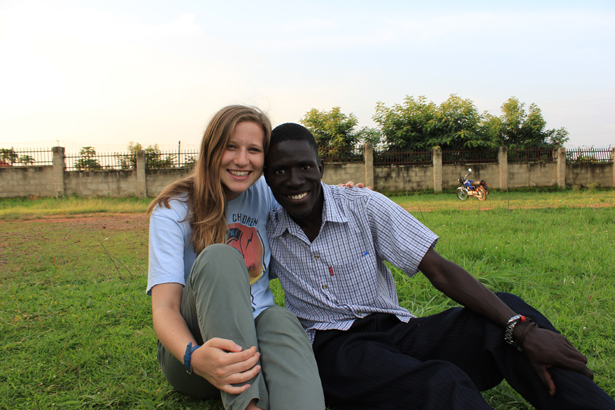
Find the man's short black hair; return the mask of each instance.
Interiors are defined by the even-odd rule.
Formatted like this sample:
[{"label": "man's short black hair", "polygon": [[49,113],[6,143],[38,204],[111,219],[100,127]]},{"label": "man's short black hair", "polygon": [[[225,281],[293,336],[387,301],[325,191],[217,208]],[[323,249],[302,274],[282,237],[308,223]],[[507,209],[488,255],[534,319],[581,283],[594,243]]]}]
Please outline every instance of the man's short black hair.
[{"label": "man's short black hair", "polygon": [[296,141],[306,141],[313,150],[317,158],[319,158],[318,153],[318,146],[314,137],[308,129],[297,123],[285,123],[276,127],[272,130],[270,144],[270,148],[279,143],[287,140]]}]

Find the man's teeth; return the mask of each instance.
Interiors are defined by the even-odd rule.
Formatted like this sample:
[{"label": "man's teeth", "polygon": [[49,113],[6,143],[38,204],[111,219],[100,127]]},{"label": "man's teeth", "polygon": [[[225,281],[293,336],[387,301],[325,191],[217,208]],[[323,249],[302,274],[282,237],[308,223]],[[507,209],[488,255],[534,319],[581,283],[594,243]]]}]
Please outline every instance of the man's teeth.
[{"label": "man's teeth", "polygon": [[303,193],[295,195],[290,195],[289,198],[293,200],[298,200],[302,199],[307,196],[307,192],[305,193]]},{"label": "man's teeth", "polygon": [[249,175],[250,172],[248,171],[239,171],[229,170],[229,171],[232,175],[241,177]]}]

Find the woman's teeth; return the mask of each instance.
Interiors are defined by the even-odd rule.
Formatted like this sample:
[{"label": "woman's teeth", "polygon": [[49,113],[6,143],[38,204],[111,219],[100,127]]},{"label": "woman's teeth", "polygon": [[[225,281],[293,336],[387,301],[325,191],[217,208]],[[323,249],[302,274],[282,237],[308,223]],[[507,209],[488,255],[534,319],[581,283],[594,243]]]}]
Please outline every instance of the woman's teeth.
[{"label": "woman's teeth", "polygon": [[248,171],[237,171],[229,170],[229,171],[232,175],[241,177],[249,175],[250,172]]}]

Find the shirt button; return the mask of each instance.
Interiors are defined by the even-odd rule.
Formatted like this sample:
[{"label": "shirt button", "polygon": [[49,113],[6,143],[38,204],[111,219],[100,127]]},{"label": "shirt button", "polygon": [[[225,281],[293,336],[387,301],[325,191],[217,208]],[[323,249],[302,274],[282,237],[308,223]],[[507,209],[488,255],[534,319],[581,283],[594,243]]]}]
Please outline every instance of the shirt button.
[{"label": "shirt button", "polygon": [[327,287],[327,284],[323,284],[322,287],[322,289],[327,289],[328,285]]},{"label": "shirt button", "polygon": [[317,254],[315,254],[314,257],[315,260],[318,260],[319,259],[319,255]]}]

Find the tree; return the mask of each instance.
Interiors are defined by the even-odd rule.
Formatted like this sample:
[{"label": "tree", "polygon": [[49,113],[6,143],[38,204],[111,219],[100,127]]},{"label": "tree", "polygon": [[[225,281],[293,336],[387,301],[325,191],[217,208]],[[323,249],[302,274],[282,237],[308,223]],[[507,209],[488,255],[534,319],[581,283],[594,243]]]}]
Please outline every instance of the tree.
[{"label": "tree", "polygon": [[321,111],[314,108],[307,112],[300,121],[314,136],[317,142],[321,146],[327,146],[331,148],[348,148],[355,147],[359,141],[359,137],[354,129],[358,123],[358,120],[354,114],[347,115],[341,112],[340,107],[334,107],[329,111]]},{"label": "tree", "polygon": [[130,155],[117,155],[121,169],[136,169],[136,158],[137,152],[142,150],[145,152],[146,166],[153,168],[169,168],[173,166],[174,162],[174,155],[167,155],[164,159],[158,144],[151,145],[146,148],[144,148],[142,144],[130,141],[127,147],[130,152]]},{"label": "tree", "polygon": [[95,147],[87,146],[81,149],[79,153],[81,157],[75,164],[75,168],[79,170],[90,170],[101,169],[102,167],[96,158],[96,152],[94,148]]},{"label": "tree", "polygon": [[22,163],[22,164],[27,166],[29,165],[33,165],[35,161],[35,160],[32,156],[28,155],[23,155],[19,157],[18,162]]},{"label": "tree", "polygon": [[469,99],[463,99],[452,93],[447,100],[438,106],[428,142],[428,146],[439,146],[444,149],[453,149],[462,150],[486,148],[490,148],[490,142],[488,137],[483,134],[481,126],[483,119],[473,102]]},{"label": "tree", "polygon": [[438,106],[423,96],[416,98],[407,95],[402,104],[397,104],[389,108],[379,101],[376,107],[376,112],[373,119],[379,125],[389,150],[394,151],[426,151],[438,146],[444,149],[461,150],[494,149],[501,145],[514,148],[537,147],[551,147],[560,146],[568,140],[568,132],[563,128],[551,130],[545,130],[546,123],[537,104],[531,104],[526,112],[524,104],[513,96],[503,104],[501,117],[497,117],[485,112],[481,115],[471,99],[463,99],[452,93],[448,99]]},{"label": "tree", "polygon": [[495,124],[498,122],[492,119],[491,136],[493,141],[497,144],[506,146],[510,148],[528,148],[551,147],[561,146],[568,141],[568,132],[565,128],[546,130],[546,122],[543,117],[541,109],[534,103],[531,104],[526,112],[525,104],[520,102],[516,97],[510,97],[501,107],[502,114],[499,118],[499,127]]},{"label": "tree", "polygon": [[426,97],[421,96],[416,99],[410,96],[406,96],[402,104],[396,104],[390,108],[386,107],[382,102],[377,102],[376,111],[373,120],[379,125],[389,150],[408,151],[417,151],[429,149],[427,141],[429,135],[434,125],[437,107],[433,102],[427,102]]},{"label": "tree", "polygon": [[5,162],[12,165],[16,162],[18,158],[18,154],[15,152],[13,148],[9,149],[1,148],[0,151],[0,159]]},{"label": "tree", "polygon": [[379,129],[375,128],[367,127],[363,127],[356,132],[356,136],[359,142],[367,143],[371,143],[374,148],[385,143],[383,139],[382,134]]}]

